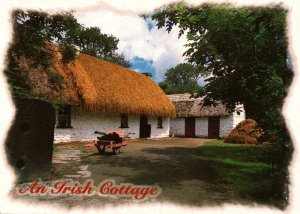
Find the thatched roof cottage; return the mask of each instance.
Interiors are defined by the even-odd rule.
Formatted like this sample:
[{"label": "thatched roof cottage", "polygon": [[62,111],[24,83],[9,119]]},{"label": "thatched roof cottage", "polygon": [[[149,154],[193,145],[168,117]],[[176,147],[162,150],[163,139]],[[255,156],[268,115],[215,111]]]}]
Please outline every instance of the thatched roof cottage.
[{"label": "thatched roof cottage", "polygon": [[[110,130],[117,130],[121,129],[134,133],[133,138],[142,138],[147,137],[156,138],[169,136],[169,118],[175,116],[175,109],[172,103],[159,86],[148,77],[142,74],[97,58],[84,54],[78,54],[75,61],[66,64],[62,63],[61,56],[57,46],[51,46],[50,49],[54,54],[53,62],[49,69],[51,76],[54,80],[63,82],[59,90],[54,90],[49,87],[45,87],[48,85],[46,72],[35,72],[31,69],[26,69],[26,63],[21,62],[24,71],[28,72],[28,76],[31,82],[35,82],[35,86],[32,92],[32,96],[44,99],[45,97],[52,102],[60,106],[57,111],[57,121],[55,131],[55,141],[60,142],[69,141],[94,140],[98,136],[93,133],[97,130],[103,132]],[[62,80],[56,77],[59,76]]]},{"label": "thatched roof cottage", "polygon": [[242,110],[242,112],[238,114],[237,111],[231,112],[231,113],[227,111],[225,106],[221,103],[214,107],[212,106],[203,106],[203,97],[196,98],[192,98],[191,94],[186,93],[182,94],[167,95],[173,103],[175,107],[176,111],[176,118],[170,119],[170,135],[173,136],[198,137],[204,137],[213,138],[224,137],[240,122],[245,119],[245,112],[242,106],[237,106],[236,110]]}]

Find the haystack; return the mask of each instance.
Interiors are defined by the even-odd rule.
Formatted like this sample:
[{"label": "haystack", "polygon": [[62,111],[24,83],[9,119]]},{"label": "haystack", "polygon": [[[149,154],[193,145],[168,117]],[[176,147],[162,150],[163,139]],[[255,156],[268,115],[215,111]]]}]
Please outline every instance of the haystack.
[{"label": "haystack", "polygon": [[225,139],[224,143],[241,144],[258,144],[260,143],[258,139],[264,134],[264,133],[263,129],[260,128],[255,120],[251,119],[246,119],[238,124],[228,135]]}]

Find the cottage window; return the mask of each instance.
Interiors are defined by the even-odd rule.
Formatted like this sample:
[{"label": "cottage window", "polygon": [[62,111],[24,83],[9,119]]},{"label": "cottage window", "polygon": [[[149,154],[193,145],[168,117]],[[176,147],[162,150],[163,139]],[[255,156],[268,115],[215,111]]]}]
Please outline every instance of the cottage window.
[{"label": "cottage window", "polygon": [[71,107],[70,105],[67,105],[63,106],[59,106],[57,120],[57,126],[55,127],[60,128],[72,128],[71,123]]},{"label": "cottage window", "polygon": [[158,117],[157,120],[157,128],[163,128],[163,121],[162,117]]},{"label": "cottage window", "polygon": [[129,128],[128,125],[128,115],[126,114],[121,114],[121,126],[118,128]]}]

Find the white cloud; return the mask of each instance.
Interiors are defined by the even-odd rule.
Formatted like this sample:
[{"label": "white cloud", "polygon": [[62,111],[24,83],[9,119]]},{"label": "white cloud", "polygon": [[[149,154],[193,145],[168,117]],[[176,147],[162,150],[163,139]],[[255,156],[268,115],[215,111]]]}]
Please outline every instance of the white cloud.
[{"label": "white cloud", "polygon": [[182,55],[185,50],[184,45],[186,42],[185,35],[178,39],[178,30],[176,27],[168,34],[165,29],[158,29],[154,26],[151,30],[148,29],[146,21],[135,12],[131,11],[120,11],[117,9],[106,5],[105,10],[94,9],[82,10],[78,11],[74,14],[78,21],[86,26],[96,26],[100,27],[102,32],[107,34],[111,34],[120,39],[118,48],[120,53],[124,53],[126,59],[131,60],[135,57],[140,57],[146,60],[153,60],[153,65],[156,71],[157,80],[161,81],[166,70],[184,61],[184,57]]}]

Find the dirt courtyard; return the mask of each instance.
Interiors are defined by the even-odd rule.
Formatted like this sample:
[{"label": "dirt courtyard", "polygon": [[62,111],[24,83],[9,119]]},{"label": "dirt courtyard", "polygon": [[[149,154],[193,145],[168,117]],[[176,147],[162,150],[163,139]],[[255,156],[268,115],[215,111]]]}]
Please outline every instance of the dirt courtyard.
[{"label": "dirt courtyard", "polygon": [[[166,138],[154,140],[129,140],[128,146],[122,147],[120,154],[116,155],[107,154],[105,155],[100,155],[95,147],[85,147],[85,143],[80,142],[60,144],[55,144],[52,164],[53,170],[52,174],[55,179],[70,179],[78,181],[82,183],[89,179],[93,180],[95,186],[107,179],[113,179],[117,184],[124,183],[131,183],[135,185],[153,185],[161,187],[161,194],[154,198],[150,199],[151,202],[169,202],[182,205],[202,206],[219,205],[223,203],[239,203],[244,202],[236,196],[232,190],[224,185],[218,185],[214,182],[215,176],[202,162],[199,151],[204,141],[209,141],[209,139],[191,138]],[[99,207],[110,204],[127,202],[134,203],[131,198],[88,196],[63,196],[59,197],[47,196],[33,198],[41,202],[53,203],[68,207],[81,206],[87,207],[94,206]],[[25,196],[24,199],[30,198],[30,196]]]}]

